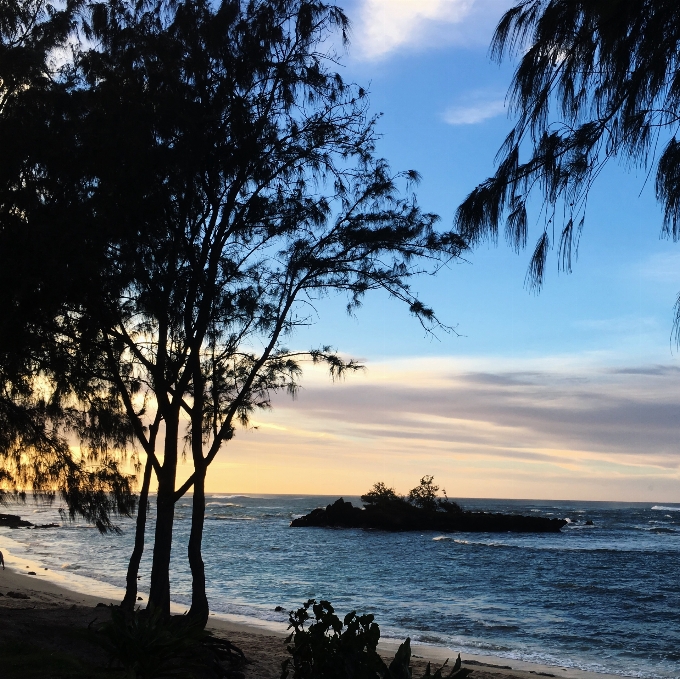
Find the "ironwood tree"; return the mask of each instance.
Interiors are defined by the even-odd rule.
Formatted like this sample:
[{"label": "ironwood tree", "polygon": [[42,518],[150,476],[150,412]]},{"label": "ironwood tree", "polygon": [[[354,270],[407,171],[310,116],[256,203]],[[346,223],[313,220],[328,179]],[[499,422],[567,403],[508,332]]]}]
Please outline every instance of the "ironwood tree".
[{"label": "ironwood tree", "polygon": [[[360,367],[326,346],[303,351],[291,347],[296,329],[313,322],[317,300],[332,293],[346,294],[350,312],[371,290],[381,290],[404,303],[428,331],[443,325],[409,287],[410,278],[459,256],[465,244],[458,234],[436,230],[437,216],[421,211],[412,192],[416,172],[395,173],[375,152],[375,120],[369,113],[366,92],[334,72],[338,57],[333,47],[345,41],[348,22],[340,8],[314,0],[244,0],[176,2],[115,0],[83,6],[81,28],[86,40],[70,62],[58,124],[77,128],[65,174],[79,177],[79,191],[70,202],[82,232],[68,241],[78,248],[82,237],[95,239],[96,267],[77,299],[64,301],[59,314],[50,314],[52,354],[77,358],[66,366],[69,399],[87,411],[89,399],[99,395],[113,418],[122,415],[146,465],[140,504],[144,507],[152,475],[158,482],[149,603],[169,614],[170,568],[175,503],[193,489],[192,527],[187,551],[193,578],[191,616],[205,623],[208,613],[201,545],[205,506],[205,480],[209,465],[256,409],[269,407],[274,391],[296,392],[304,361],[325,363],[333,377]],[[144,543],[144,516],[139,512],[135,548],[128,572],[127,602],[135,601],[136,575]],[[192,471],[184,483],[177,477],[182,452],[191,459]]]},{"label": "ironwood tree", "polygon": [[[54,320],[82,298],[82,293],[96,276],[104,241],[100,234],[83,230],[81,169],[63,162],[71,155],[77,133],[77,117],[73,108],[74,83],[69,68],[55,64],[55,55],[66,48],[73,34],[81,2],[65,2],[58,9],[43,0],[10,0],[0,6],[0,193],[0,360],[0,501],[24,499],[28,493],[49,502],[59,493],[72,519],[80,515],[104,532],[116,530],[112,514],[130,515],[135,509],[134,478],[121,467],[131,432],[127,421],[109,407],[111,402],[76,369],[77,359],[62,351],[53,338],[59,326]],[[70,397],[77,392],[78,406]],[[79,451],[71,448],[78,441]]]},{"label": "ironwood tree", "polygon": [[[550,249],[556,244],[559,269],[570,272],[584,223],[589,191],[606,164],[615,161],[654,173],[656,194],[664,210],[662,234],[677,241],[680,234],[680,142],[677,135],[680,118],[680,5],[672,0],[525,0],[507,11],[496,28],[490,51],[496,60],[520,55],[509,94],[510,108],[518,117],[499,152],[496,173],[475,188],[457,210],[456,222],[459,232],[473,244],[487,239],[495,242],[502,227],[509,244],[518,251],[526,246],[528,234],[527,203],[535,194],[542,226],[527,272],[527,284],[538,290],[543,283],[546,260]],[[680,302],[676,306],[676,340],[680,310]]]},{"label": "ironwood tree", "polygon": [[[414,296],[407,283],[425,260],[457,257],[463,244],[456,234],[435,232],[436,216],[422,213],[412,196],[399,197],[397,181],[414,181],[415,175],[394,176],[384,161],[374,157],[374,120],[368,116],[365,92],[328,69],[335,55],[322,52],[333,30],[346,31],[347,21],[340,9],[317,2],[282,0],[275,2],[186,3],[170,8],[160,3],[138,14],[125,5],[108,8],[107,16],[94,16],[93,29],[106,46],[86,63],[110,121],[132,120],[140,138],[131,148],[134,164],[139,153],[158,165],[144,169],[144,186],[154,188],[143,202],[149,209],[149,223],[120,255],[120,269],[131,267],[131,283],[125,295],[102,299],[96,306],[102,341],[111,345],[111,368],[143,446],[148,446],[139,416],[131,404],[129,380],[141,380],[156,402],[156,421],[164,423],[163,460],[155,469],[159,480],[150,601],[168,611],[170,598],[169,569],[174,503],[193,485],[192,526],[188,552],[193,577],[192,616],[208,619],[201,545],[205,504],[204,489],[206,470],[239,422],[245,423],[254,407],[267,407],[272,390],[296,390],[301,358],[326,362],[334,375],[357,366],[324,347],[306,353],[285,348],[296,327],[310,323],[309,303],[333,290],[347,293],[351,308],[371,289],[382,289],[404,302],[425,323],[437,323],[433,313]],[[189,479],[177,488],[177,467],[182,418],[187,418],[186,441],[195,470]],[[120,196],[119,173],[113,174],[105,193]],[[114,373],[126,365],[127,375]]]}]

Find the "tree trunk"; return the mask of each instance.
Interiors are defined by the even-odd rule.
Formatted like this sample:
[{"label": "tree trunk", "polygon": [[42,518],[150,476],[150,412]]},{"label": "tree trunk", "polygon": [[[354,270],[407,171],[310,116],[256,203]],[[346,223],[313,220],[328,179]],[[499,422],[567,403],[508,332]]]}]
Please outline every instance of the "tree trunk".
[{"label": "tree trunk", "polygon": [[188,556],[192,574],[192,602],[189,615],[193,620],[203,626],[207,624],[209,613],[209,606],[206,594],[206,584],[204,563],[202,557],[202,538],[204,526],[205,506],[205,481],[206,469],[204,464],[195,469],[191,532],[188,547]]},{"label": "tree trunk", "polygon": [[137,596],[137,578],[139,571],[139,567],[144,549],[146,520],[148,511],[148,495],[153,466],[150,458],[148,458],[145,467],[142,486],[140,491],[138,512],[137,516],[134,548],[128,566],[126,586],[126,592],[123,600],[121,606],[124,610],[133,611]]},{"label": "tree trunk", "polygon": [[157,498],[157,511],[149,601],[149,605],[161,610],[164,616],[170,616],[170,584],[169,573],[172,542],[175,500],[174,496],[175,488],[177,461],[177,440],[179,424],[177,413],[171,421],[166,420],[164,460],[159,477],[159,484]]}]

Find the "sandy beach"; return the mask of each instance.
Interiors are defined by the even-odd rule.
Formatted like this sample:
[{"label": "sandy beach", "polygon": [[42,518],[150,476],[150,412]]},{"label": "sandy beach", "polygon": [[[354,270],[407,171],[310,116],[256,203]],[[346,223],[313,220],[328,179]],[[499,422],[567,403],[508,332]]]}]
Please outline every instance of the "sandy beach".
[{"label": "sandy beach", "polygon": [[[41,653],[45,660],[45,673],[38,675],[20,671],[16,674],[2,672],[4,677],[21,676],[40,676],[51,677],[72,676],[59,669],[70,653],[85,662],[106,664],[102,652],[92,648],[85,638],[88,625],[106,621],[109,609],[98,604],[119,603],[115,598],[74,591],[51,579],[49,571],[14,564],[0,571],[0,648],[9,649],[27,644],[34,648],[33,657]],[[215,633],[228,639],[243,650],[249,662],[242,670],[246,679],[278,679],[281,663],[287,656],[284,643],[285,629],[267,628],[257,624],[212,616],[209,625]],[[463,663],[474,670],[473,679],[533,679],[537,676],[562,677],[566,679],[610,679],[613,675],[598,674],[567,668],[559,668],[486,656],[463,655]],[[454,661],[456,650],[413,644],[413,677],[421,677],[429,660],[436,668],[447,658]],[[392,657],[399,643],[395,640],[382,639],[378,649],[387,657]]]}]

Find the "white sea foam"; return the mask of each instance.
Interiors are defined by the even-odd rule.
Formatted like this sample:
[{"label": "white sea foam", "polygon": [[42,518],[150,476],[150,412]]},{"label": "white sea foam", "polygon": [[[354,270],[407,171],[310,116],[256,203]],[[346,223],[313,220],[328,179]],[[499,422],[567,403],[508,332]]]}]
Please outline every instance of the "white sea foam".
[{"label": "white sea foam", "polygon": [[680,512],[680,506],[670,506],[660,505],[656,505],[651,507],[652,510],[663,511],[671,511]]}]

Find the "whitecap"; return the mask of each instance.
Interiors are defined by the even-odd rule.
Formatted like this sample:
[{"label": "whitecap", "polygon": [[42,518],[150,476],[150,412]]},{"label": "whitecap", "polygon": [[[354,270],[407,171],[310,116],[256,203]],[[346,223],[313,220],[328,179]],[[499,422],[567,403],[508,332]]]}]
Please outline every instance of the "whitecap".
[{"label": "whitecap", "polygon": [[651,507],[652,510],[665,511],[676,511],[676,512],[680,511],[680,506],[672,506],[656,505]]},{"label": "whitecap", "polygon": [[433,541],[451,541],[451,537],[447,536],[438,536],[433,538]]}]

